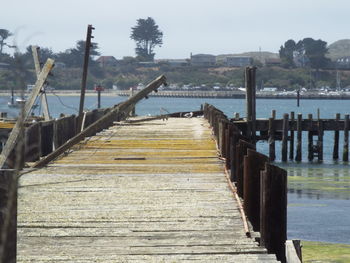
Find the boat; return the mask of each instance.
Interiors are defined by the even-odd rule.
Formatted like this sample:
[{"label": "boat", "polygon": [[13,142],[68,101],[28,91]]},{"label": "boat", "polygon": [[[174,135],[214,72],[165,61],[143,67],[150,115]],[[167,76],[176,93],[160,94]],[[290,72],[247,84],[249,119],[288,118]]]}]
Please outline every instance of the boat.
[{"label": "boat", "polygon": [[[11,90],[11,94],[10,101],[8,103],[8,107],[11,108],[18,108],[22,107],[22,105],[24,106],[26,102],[26,97],[19,97],[15,98],[14,96],[14,92],[12,88]],[[34,104],[32,108],[34,109],[39,105],[36,104],[35,106]]]}]

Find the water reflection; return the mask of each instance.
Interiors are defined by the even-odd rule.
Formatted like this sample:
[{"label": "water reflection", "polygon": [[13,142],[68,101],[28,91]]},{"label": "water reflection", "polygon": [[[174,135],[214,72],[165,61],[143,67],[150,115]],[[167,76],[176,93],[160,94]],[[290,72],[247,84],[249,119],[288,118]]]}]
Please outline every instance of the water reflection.
[{"label": "water reflection", "polygon": [[307,167],[303,166],[289,166],[287,165],[283,167],[288,171],[288,193],[295,194],[297,198],[320,199],[333,199],[350,200],[350,180],[349,169],[347,166],[331,165],[319,165],[315,166],[309,165]]}]

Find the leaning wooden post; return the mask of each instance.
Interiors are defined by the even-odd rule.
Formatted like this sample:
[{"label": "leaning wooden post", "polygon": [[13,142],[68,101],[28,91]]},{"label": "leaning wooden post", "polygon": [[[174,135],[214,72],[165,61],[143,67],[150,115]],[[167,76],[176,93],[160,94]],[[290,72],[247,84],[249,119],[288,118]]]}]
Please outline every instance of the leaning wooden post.
[{"label": "leaning wooden post", "polygon": [[84,106],[85,94],[87,78],[88,70],[88,66],[90,55],[91,42],[92,36],[92,30],[94,30],[94,26],[93,28],[92,25],[88,25],[85,45],[85,49],[83,67],[83,72],[81,86],[81,90],[80,101],[78,117],[77,129],[77,133],[81,131],[82,129],[83,110]]},{"label": "leaning wooden post", "polygon": [[[339,158],[339,130],[335,130],[334,135],[334,140],[333,155],[333,159],[336,160]],[[338,127],[338,125],[340,118],[340,113],[337,113],[335,117],[335,118],[336,125],[334,126]]]},{"label": "leaning wooden post", "polygon": [[308,128],[308,159],[310,161],[312,161],[314,156],[313,151],[313,135],[312,131],[313,127],[312,122],[312,114],[308,114],[308,121],[309,119]]},{"label": "leaning wooden post", "polygon": [[99,119],[87,127],[81,132],[70,139],[53,152],[48,155],[44,158],[37,162],[31,167],[35,168],[45,166],[49,162],[56,158],[70,148],[85,138],[94,134],[98,131],[107,127],[118,117],[120,113],[128,114],[131,105],[134,105],[143,98],[145,98],[150,92],[154,91],[159,88],[162,84],[166,85],[166,79],[164,75],[162,75],[156,79],[147,85],[148,86],[136,94],[128,100],[113,107],[109,112]]},{"label": "leaning wooden post", "polygon": [[14,148],[19,138],[21,129],[22,121],[25,122],[36,99],[38,95],[46,81],[47,77],[54,66],[54,60],[48,58],[47,61],[43,67],[38,77],[29,99],[26,102],[23,111],[23,115],[18,118],[16,123],[9,136],[0,156],[0,169],[2,169],[7,159]]},{"label": "leaning wooden post", "polygon": [[[50,117],[49,110],[46,93],[45,88],[45,84],[42,88],[41,93],[41,101],[43,109],[43,113],[44,115],[45,121],[49,121],[51,119]],[[34,61],[35,70],[36,72],[36,76],[39,77],[41,70],[40,60],[39,51],[40,48],[37,46],[32,46],[32,53]]]},{"label": "leaning wooden post", "polygon": [[348,155],[349,155],[348,150],[349,152],[349,114],[346,114],[344,120],[344,138],[343,155],[343,161],[347,161],[346,162],[349,160]]},{"label": "leaning wooden post", "polygon": [[273,118],[269,118],[269,128],[268,133],[269,137],[268,141],[269,145],[269,157],[270,161],[274,161],[276,157],[275,152],[275,135],[274,124],[274,120]]},{"label": "leaning wooden post", "polygon": [[288,114],[284,114],[283,117],[283,126],[282,143],[282,162],[286,162],[287,161],[288,141],[288,128],[289,116]]},{"label": "leaning wooden post", "polygon": [[279,167],[266,163],[265,170],[261,172],[261,194],[260,217],[260,230],[261,236],[260,245],[267,248],[268,253],[275,253],[278,260],[285,262],[285,244],[287,237],[287,172]]},{"label": "leaning wooden post", "polygon": [[294,112],[291,112],[291,118],[290,135],[290,140],[289,155],[289,159],[292,160],[294,159],[294,137],[295,121],[295,116]]},{"label": "leaning wooden post", "polygon": [[296,155],[295,160],[299,162],[302,160],[302,114],[298,114],[297,119],[297,142]]}]

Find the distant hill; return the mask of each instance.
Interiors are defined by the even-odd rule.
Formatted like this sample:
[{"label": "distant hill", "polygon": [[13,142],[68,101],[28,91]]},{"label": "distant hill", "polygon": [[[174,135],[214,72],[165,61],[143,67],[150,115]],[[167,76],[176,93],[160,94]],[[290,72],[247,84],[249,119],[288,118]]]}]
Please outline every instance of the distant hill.
[{"label": "distant hill", "polygon": [[350,39],[341,39],[343,40],[339,40],[333,43],[328,46],[328,53],[327,57],[331,59],[331,60],[335,60],[338,58],[346,56],[350,56]]},{"label": "distant hill", "polygon": [[279,58],[279,54],[266,51],[260,51],[262,52],[256,51],[254,52],[247,52],[236,54],[226,54],[218,55],[217,57],[217,61],[223,61],[226,57],[235,56],[249,56],[253,58],[254,60],[258,60],[264,63],[266,59],[274,59]]}]

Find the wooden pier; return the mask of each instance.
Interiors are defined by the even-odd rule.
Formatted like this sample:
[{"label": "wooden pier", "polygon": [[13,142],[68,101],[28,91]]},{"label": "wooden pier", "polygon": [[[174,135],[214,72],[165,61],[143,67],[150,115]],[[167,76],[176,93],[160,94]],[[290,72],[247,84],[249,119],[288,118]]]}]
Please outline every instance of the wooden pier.
[{"label": "wooden pier", "polygon": [[161,262],[197,261],[204,262],[276,262],[276,257],[258,244],[253,237],[247,237],[240,208],[225,175],[225,163],[218,155],[218,150],[208,122],[202,118],[170,118],[166,120],[145,121],[134,119],[130,122],[119,122],[110,128],[86,139],[72,148],[69,152],[45,167],[23,175],[20,179],[18,206],[18,241],[17,262]]}]

